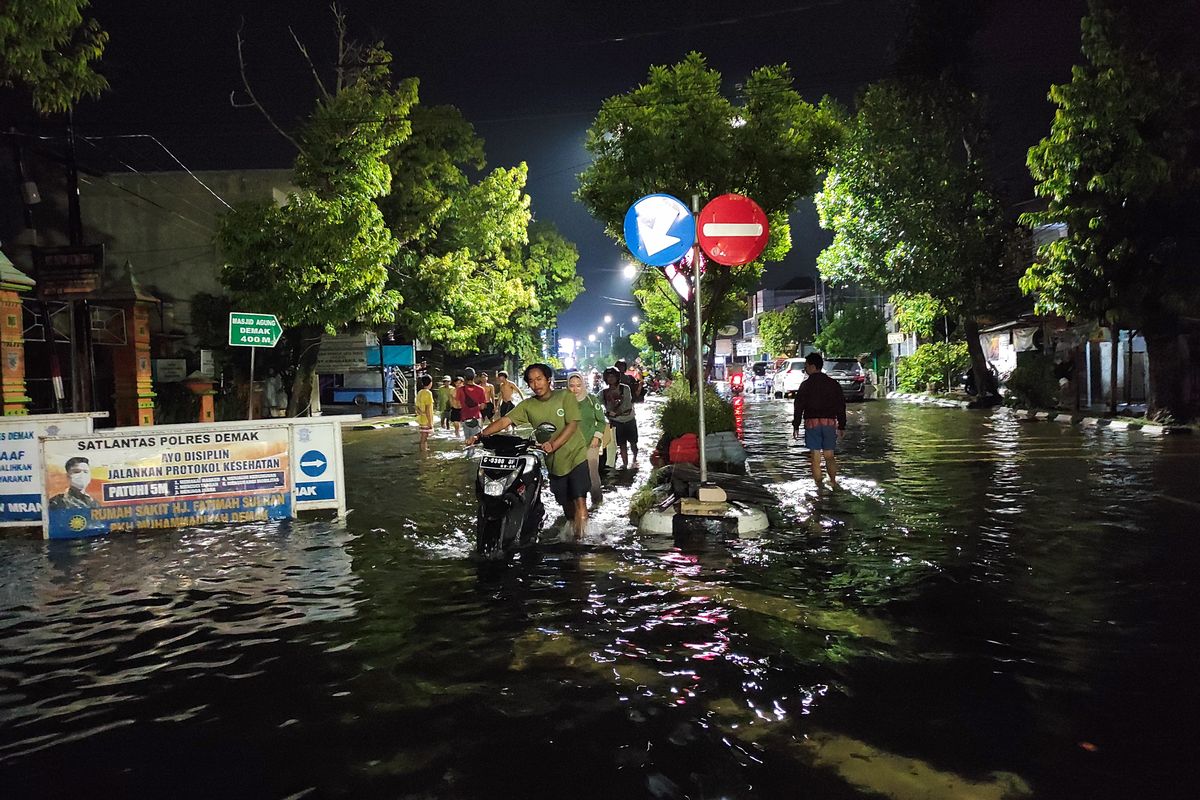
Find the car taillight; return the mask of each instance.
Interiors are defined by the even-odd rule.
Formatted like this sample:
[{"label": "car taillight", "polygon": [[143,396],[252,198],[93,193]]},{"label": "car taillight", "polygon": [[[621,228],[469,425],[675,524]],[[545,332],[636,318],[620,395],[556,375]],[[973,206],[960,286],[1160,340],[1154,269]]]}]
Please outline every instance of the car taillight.
[{"label": "car taillight", "polygon": [[854,381],[857,382],[864,382],[865,380],[865,375],[858,375],[854,377]]},{"label": "car taillight", "polygon": [[743,377],[740,375],[734,375],[731,380],[733,385],[741,385],[743,381]]}]

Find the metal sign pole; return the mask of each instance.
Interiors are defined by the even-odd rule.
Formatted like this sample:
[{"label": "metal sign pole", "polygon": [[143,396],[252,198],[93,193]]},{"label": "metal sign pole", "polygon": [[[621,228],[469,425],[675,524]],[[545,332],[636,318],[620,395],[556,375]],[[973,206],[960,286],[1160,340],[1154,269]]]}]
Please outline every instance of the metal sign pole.
[{"label": "metal sign pole", "polygon": [[[705,407],[705,384],[703,350],[702,322],[701,283],[701,249],[698,239],[693,245],[693,256],[692,263],[694,279],[695,323],[695,340],[697,375],[698,416],[700,471],[700,481],[702,485],[707,483],[707,475]],[[692,195],[692,209],[694,216],[700,212],[700,195]]]},{"label": "metal sign pole", "polygon": [[255,355],[257,348],[251,346],[250,363],[250,376],[248,398],[248,420],[254,420],[254,413],[253,415],[254,388]]}]

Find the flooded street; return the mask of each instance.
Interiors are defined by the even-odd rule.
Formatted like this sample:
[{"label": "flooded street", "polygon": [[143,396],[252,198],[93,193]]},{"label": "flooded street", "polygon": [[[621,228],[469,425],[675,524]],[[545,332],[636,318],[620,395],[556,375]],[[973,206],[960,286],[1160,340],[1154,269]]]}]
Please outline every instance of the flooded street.
[{"label": "flooded street", "polygon": [[[615,473],[584,548],[551,547],[495,573],[472,564],[473,464],[445,437],[419,458],[415,428],[347,432],[345,450],[351,514],[343,525],[320,521],[127,535],[75,543],[0,537],[0,773],[5,797],[94,797],[713,798],[1191,798],[1196,794],[1194,721],[1200,717],[1200,439],[1019,421],[1005,412],[971,412],[875,402],[851,406],[840,493],[816,493],[801,444],[792,440],[788,401],[747,401],[743,420],[751,474],[782,497],[785,524],[756,539],[687,541],[638,534],[627,521],[628,498],[650,471]],[[652,421],[642,420],[643,446],[657,439]]]}]

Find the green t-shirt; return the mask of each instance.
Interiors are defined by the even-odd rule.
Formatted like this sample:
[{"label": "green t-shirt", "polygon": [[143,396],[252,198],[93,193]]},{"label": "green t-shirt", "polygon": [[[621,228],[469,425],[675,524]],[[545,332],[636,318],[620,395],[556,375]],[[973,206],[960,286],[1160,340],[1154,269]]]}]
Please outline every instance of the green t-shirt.
[{"label": "green t-shirt", "polygon": [[454,393],[454,387],[444,385],[438,388],[437,399],[438,408],[443,410],[451,407],[451,399]]},{"label": "green t-shirt", "polygon": [[[553,425],[557,435],[569,422],[581,422],[581,410],[574,396],[568,390],[555,390],[543,401],[535,396],[525,399],[506,415],[514,424],[534,427],[546,423]],[[552,476],[564,476],[581,463],[587,461],[587,442],[578,426],[573,435],[556,451],[546,456],[547,466]]]},{"label": "green t-shirt", "polygon": [[607,420],[603,404],[598,396],[586,394],[584,400],[579,402],[582,418],[579,426],[584,438],[585,443],[590,444],[596,433],[603,433]]}]

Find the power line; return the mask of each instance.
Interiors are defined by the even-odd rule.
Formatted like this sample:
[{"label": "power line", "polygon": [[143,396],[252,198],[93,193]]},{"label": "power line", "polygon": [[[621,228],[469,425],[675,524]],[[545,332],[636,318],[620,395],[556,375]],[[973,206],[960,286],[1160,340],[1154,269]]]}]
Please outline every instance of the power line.
[{"label": "power line", "polygon": [[[169,215],[174,216],[185,222],[195,226],[209,235],[215,235],[215,231],[196,221],[160,204],[140,193],[102,176],[94,176],[99,180],[110,185],[119,190],[135,197]],[[90,183],[89,177],[81,176],[80,180],[84,183]]]},{"label": "power line", "polygon": [[151,140],[156,144],[182,169],[223,205],[231,211],[233,207],[198,177],[168,148],[152,134],[117,134],[117,135],[94,137],[81,137],[87,140],[108,138],[113,139],[138,138]]},{"label": "power line", "polygon": [[199,206],[192,202],[184,195],[172,191],[153,177],[142,172],[110,151],[101,150],[99,146],[88,137],[83,137],[86,143],[98,151],[112,158],[128,170],[158,187],[166,194],[177,198],[187,205],[205,214],[215,216],[213,211]]}]

